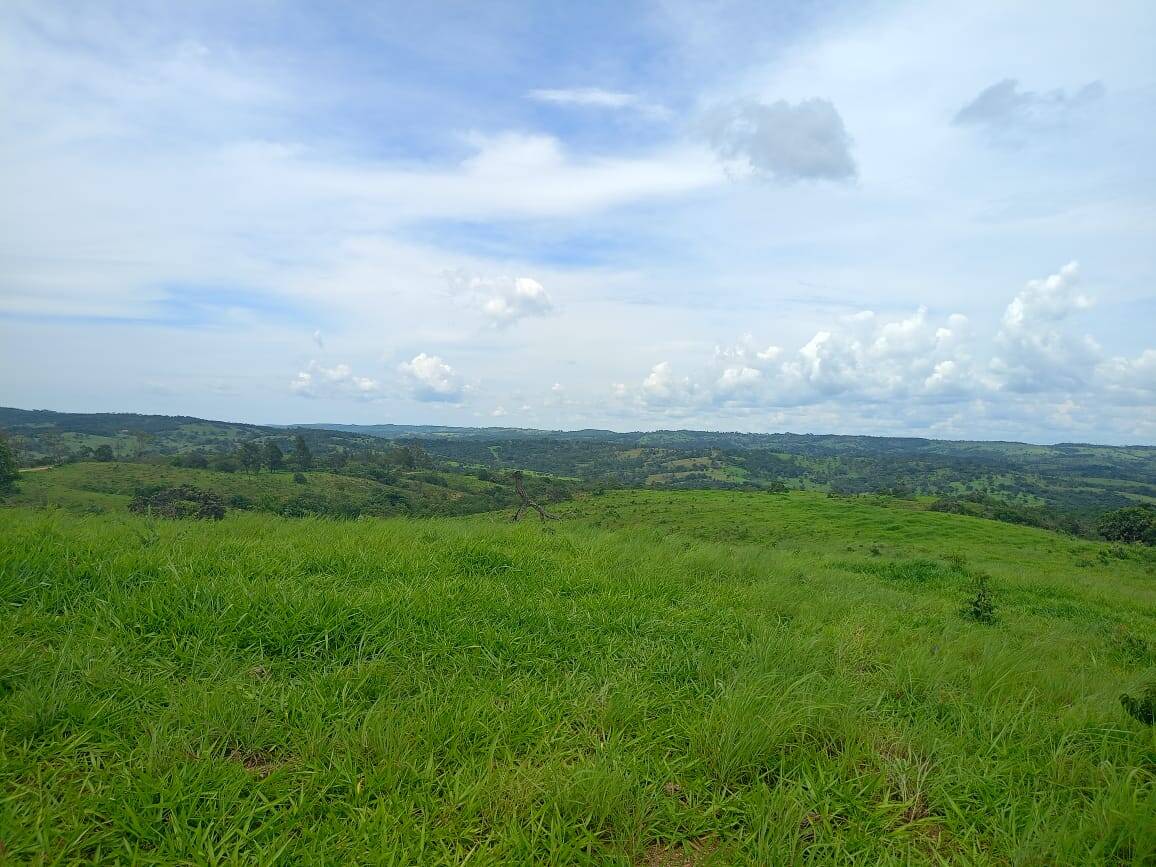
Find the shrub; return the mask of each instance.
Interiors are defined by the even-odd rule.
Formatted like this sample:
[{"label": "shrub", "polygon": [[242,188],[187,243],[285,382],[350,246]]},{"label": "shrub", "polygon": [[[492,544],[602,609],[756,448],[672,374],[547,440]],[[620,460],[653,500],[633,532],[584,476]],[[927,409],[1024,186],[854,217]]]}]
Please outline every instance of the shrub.
[{"label": "shrub", "polygon": [[1097,523],[1097,530],[1106,540],[1119,542],[1144,544],[1151,546],[1156,544],[1156,508],[1145,505],[1127,507],[1108,512],[1102,515]]},{"label": "shrub", "polygon": [[1128,714],[1138,721],[1149,726],[1156,725],[1156,684],[1148,684],[1138,698],[1123,693],[1120,697],[1121,704]]},{"label": "shrub", "polygon": [[307,484],[308,480],[306,476],[301,472],[295,472],[293,475],[293,482],[297,484]]},{"label": "shrub", "polygon": [[975,577],[972,587],[972,594],[965,603],[962,613],[965,618],[987,624],[994,623],[996,619],[996,610],[988,576],[981,573]]},{"label": "shrub", "polygon": [[219,520],[223,518],[225,513],[225,505],[215,493],[202,490],[190,485],[182,485],[150,493],[140,493],[132,501],[129,506],[130,511],[166,518],[190,518]]},{"label": "shrub", "polygon": [[228,503],[229,507],[242,510],[252,510],[255,506],[254,502],[248,497],[240,493],[234,493],[229,499]]}]

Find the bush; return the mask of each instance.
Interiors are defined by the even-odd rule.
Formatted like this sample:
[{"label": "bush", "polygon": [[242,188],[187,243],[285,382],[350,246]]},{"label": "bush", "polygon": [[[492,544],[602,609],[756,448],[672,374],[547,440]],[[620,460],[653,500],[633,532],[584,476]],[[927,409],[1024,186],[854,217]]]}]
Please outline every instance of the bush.
[{"label": "bush", "polygon": [[962,613],[965,618],[987,624],[994,623],[996,618],[996,610],[988,576],[981,573],[976,576],[973,585],[973,594],[965,603]]},{"label": "bush", "polygon": [[1103,514],[1097,522],[1097,530],[1106,540],[1133,544],[1156,545],[1156,508],[1147,505],[1122,508]]},{"label": "bush", "polygon": [[129,511],[172,519],[189,518],[219,520],[225,516],[225,505],[215,493],[202,490],[190,485],[182,485],[150,493],[140,493],[130,502]]},{"label": "bush", "polygon": [[307,484],[308,480],[306,476],[301,472],[295,472],[293,475],[293,482],[297,484]]}]

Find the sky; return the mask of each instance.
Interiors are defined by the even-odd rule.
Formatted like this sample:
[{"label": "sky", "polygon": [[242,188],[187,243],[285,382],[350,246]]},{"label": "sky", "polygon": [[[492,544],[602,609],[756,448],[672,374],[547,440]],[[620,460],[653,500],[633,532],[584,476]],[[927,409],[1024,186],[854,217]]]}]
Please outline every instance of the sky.
[{"label": "sky", "polygon": [[6,0],[0,6],[0,405],[82,412],[151,412],[265,423],[341,422],[634,430],[679,428],[1156,444],[1156,4],[1141,2],[790,2],[727,0],[632,2],[165,2]]}]

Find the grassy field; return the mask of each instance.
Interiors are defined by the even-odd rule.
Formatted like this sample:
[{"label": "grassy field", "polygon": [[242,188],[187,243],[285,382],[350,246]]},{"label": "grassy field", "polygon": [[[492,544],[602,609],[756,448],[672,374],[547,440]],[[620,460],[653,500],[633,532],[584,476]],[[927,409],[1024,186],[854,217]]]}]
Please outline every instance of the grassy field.
[{"label": "grassy field", "polygon": [[440,514],[479,510],[467,496],[495,490],[495,485],[469,476],[429,471],[399,475],[393,484],[320,471],[304,472],[304,484],[294,481],[294,472],[232,473],[181,468],[164,465],[120,462],[81,462],[21,473],[19,492],[9,501],[16,506],[55,507],[87,513],[124,512],[137,490],[187,485],[215,492],[228,504],[251,510],[295,516],[320,513],[329,516],[354,517],[359,515],[390,516],[417,509]]},{"label": "grassy field", "polygon": [[[1156,731],[1124,714],[1118,696],[1156,677],[1156,564],[1151,551],[1120,548],[962,516],[917,511],[906,501],[700,491],[667,493],[624,491],[557,506],[560,522],[510,525],[505,514],[456,519],[331,521],[234,512],[218,523],[162,522],[124,514],[0,509],[0,852],[15,863],[762,864],[804,863],[1149,864],[1156,862]],[[975,623],[959,613],[979,573],[989,574],[998,614],[995,624]]]}]

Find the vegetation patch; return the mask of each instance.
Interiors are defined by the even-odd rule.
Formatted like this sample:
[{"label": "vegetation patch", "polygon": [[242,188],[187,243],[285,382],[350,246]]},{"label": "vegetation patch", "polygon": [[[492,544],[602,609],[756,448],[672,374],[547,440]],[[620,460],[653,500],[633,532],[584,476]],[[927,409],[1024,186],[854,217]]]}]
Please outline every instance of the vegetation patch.
[{"label": "vegetation patch", "polygon": [[220,497],[214,493],[202,490],[191,485],[180,485],[175,487],[162,489],[154,492],[138,494],[129,504],[129,510],[137,513],[172,519],[189,518],[219,520],[224,519],[226,508]]}]

